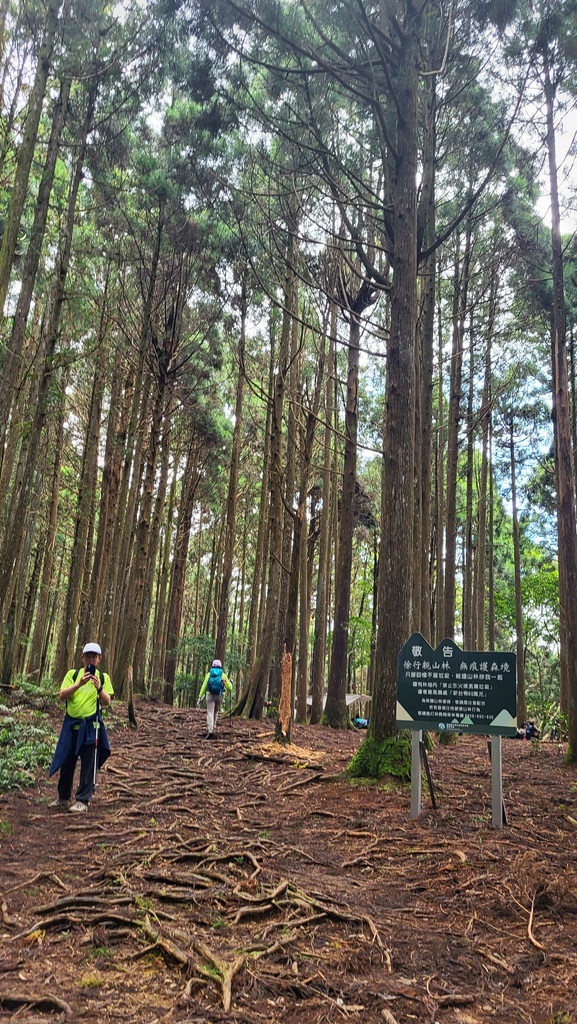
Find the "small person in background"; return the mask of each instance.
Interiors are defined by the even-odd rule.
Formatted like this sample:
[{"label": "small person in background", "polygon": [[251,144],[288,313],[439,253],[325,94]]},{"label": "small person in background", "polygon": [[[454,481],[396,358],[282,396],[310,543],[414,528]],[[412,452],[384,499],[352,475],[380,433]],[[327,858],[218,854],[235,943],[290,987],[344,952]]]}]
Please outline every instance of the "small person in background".
[{"label": "small person in background", "polygon": [[207,738],[213,740],[216,736],[216,724],[225,687],[232,694],[232,684],[223,671],[221,660],[215,659],[212,663],[211,667],[204,680],[198,698],[198,707],[202,699],[206,694],[207,722]]},{"label": "small person in background", "polygon": [[364,718],[360,716],[356,716],[353,720],[353,724],[355,728],[360,729],[364,729],[368,728],[368,719]]},{"label": "small person in background", "polygon": [[539,739],[540,737],[539,729],[537,727],[535,722],[532,718],[527,724],[525,728],[525,738],[528,740],[535,739]]}]

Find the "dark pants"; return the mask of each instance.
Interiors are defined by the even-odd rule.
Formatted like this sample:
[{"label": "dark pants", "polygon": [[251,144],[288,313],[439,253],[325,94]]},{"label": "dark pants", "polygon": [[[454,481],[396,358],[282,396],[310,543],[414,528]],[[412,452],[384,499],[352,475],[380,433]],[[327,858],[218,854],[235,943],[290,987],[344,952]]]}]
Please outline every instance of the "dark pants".
[{"label": "dark pants", "polygon": [[67,800],[71,798],[74,774],[79,756],[81,764],[79,784],[75,794],[76,801],[88,804],[92,797],[94,791],[95,773],[95,760],[96,748],[94,744],[87,745],[83,744],[80,749],[79,754],[73,754],[65,761],[60,770],[58,785],[58,795],[61,800]]}]

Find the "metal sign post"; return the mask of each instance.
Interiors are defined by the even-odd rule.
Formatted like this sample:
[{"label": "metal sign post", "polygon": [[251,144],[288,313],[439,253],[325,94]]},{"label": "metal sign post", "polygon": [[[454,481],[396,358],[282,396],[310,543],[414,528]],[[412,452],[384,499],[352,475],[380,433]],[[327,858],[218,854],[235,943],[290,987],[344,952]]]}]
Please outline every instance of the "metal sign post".
[{"label": "metal sign post", "polygon": [[411,818],[417,818],[421,811],[421,793],[422,783],[421,768],[420,747],[422,739],[422,731],[414,730],[412,734],[411,778]]},{"label": "metal sign post", "polygon": [[500,829],[505,822],[502,777],[502,737],[499,735],[492,735],[490,742],[491,772],[492,790],[492,827]]}]

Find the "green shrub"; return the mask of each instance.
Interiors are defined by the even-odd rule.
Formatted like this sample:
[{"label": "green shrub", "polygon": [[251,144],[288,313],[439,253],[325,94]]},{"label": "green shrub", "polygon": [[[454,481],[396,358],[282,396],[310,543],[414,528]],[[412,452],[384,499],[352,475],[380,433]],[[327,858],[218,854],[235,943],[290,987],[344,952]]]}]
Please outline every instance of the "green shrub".
[{"label": "green shrub", "polygon": [[57,739],[46,717],[38,712],[28,712],[24,718],[21,713],[14,710],[8,713],[6,708],[0,708],[0,790],[14,789],[34,785],[37,768],[45,768],[50,764]]}]

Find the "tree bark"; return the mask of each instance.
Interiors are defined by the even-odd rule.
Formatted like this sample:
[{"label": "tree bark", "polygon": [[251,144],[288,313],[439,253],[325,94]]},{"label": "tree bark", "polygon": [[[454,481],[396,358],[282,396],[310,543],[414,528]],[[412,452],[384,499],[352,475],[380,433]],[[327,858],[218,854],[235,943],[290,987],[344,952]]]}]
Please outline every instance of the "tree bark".
[{"label": "tree bark", "polygon": [[241,325],[238,352],[238,371],[235,406],[235,416],[226,509],[226,521],[223,562],[216,635],[215,654],[224,664],[226,656],[230,583],[232,576],[235,534],[236,530],[236,514],[242,426],[245,374],[244,362],[245,352],[247,304],[246,287],[243,284],[241,299]]},{"label": "tree bark", "polygon": [[90,88],[86,113],[77,146],[77,156],[69,191],[67,213],[54,280],[44,320],[41,342],[44,353],[44,368],[41,374],[33,424],[31,429],[24,473],[12,498],[10,521],[0,553],[0,622],[9,608],[16,579],[24,537],[22,526],[36,465],[36,461],[42,433],[48,412],[49,389],[52,378],[54,357],[57,342],[71,252],[74,221],[79,188],[82,177],[87,140],[92,124],[98,83],[95,79]]},{"label": "tree bark", "polygon": [[4,444],[14,395],[19,387],[22,352],[35,282],[46,228],[50,199],[61,135],[65,120],[72,81],[67,80],[62,83],[59,96],[55,106],[43,172],[38,192],[32,228],[21,280],[21,286],[8,345],[0,373],[0,468],[4,455]]},{"label": "tree bark", "polygon": [[480,413],[481,443],[481,466],[478,502],[478,536],[474,594],[475,638],[478,650],[485,650],[485,635],[486,576],[487,560],[487,508],[489,465],[489,443],[491,419],[491,403],[492,345],[496,313],[497,285],[497,272],[494,266],[491,271],[491,277],[489,289],[489,310],[486,345],[484,361],[484,381]]},{"label": "tree bark", "polygon": [[76,645],[77,639],[83,644],[95,638],[79,631],[86,627],[86,620],[79,622],[83,582],[89,535],[89,525],[91,517],[91,510],[96,500],[97,464],[102,404],[102,383],[104,374],[100,363],[101,368],[94,377],[77,500],[75,528],[66,591],[66,604],[56,653],[56,678],[61,680],[69,669],[79,663],[76,658]]},{"label": "tree bark", "polygon": [[[168,604],[166,639],[166,654],[163,669],[163,701],[168,704],[174,704],[174,690],[183,608],[187,559],[190,540],[190,533],[195,497],[204,467],[198,446],[198,440],[195,433],[192,429],[182,481],[182,490],[172,558],[172,571]],[[207,452],[205,459],[209,457]]]},{"label": "tree bark", "polygon": [[399,65],[395,72],[398,108],[397,113],[396,152],[392,201],[393,238],[390,336],[387,343],[385,417],[383,432],[382,509],[379,567],[379,620],[376,650],[375,691],[371,708],[368,737],[379,743],[395,734],[397,655],[409,635],[412,618],[412,583],[413,545],[412,541],[415,428],[414,364],[417,308],[416,284],[417,268],[417,119],[418,85],[417,62],[420,15],[411,7],[400,42]]},{"label": "tree bark", "polygon": [[475,560],[475,547],[473,501],[474,463],[474,432],[473,411],[474,389],[474,368],[473,327],[471,323],[469,333],[469,377],[466,425],[467,429],[466,462],[466,491],[464,543],[463,590],[463,602],[462,621],[463,643],[465,650],[474,650],[473,583]]},{"label": "tree bark", "polygon": [[270,490],[268,523],[269,547],[269,568],[263,631],[258,653],[247,684],[236,709],[246,718],[261,718],[265,700],[273,654],[271,639],[277,637],[280,591],[283,525],[283,507],[282,422],[286,382],[289,368],[290,341],[292,336],[292,320],[295,312],[297,239],[296,232],[296,211],[288,216],[287,268],[284,291],[284,305],[277,371],[275,375],[271,413],[270,462],[269,478]]},{"label": "tree bark", "polygon": [[310,720],[311,724],[317,724],[322,720],[326,658],[329,576],[330,572],[330,540],[331,510],[333,506],[332,483],[332,449],[334,405],[333,401],[334,389],[335,361],[334,342],[337,326],[337,306],[333,303],[331,307],[331,319],[327,377],[325,391],[325,420],[323,450],[322,505],[319,546],[316,597],[314,638],[311,677],[312,704]]},{"label": "tree bark", "polygon": [[468,295],[469,273],[471,258],[471,222],[469,217],[467,225],[463,258],[461,268],[458,254],[460,249],[460,238],[456,242],[456,253],[453,304],[453,328],[450,397],[448,414],[446,500],[446,528],[444,585],[444,637],[454,638],[455,630],[457,523],[457,488],[459,445],[459,429],[461,417],[463,344]]},{"label": "tree bark", "polygon": [[169,407],[165,414],[161,443],[161,453],[159,478],[155,496],[153,513],[151,517],[149,543],[141,612],[136,646],[134,651],[132,680],[134,689],[139,693],[146,693],[146,657],[157,561],[162,521],[165,509],[171,451],[171,413]]},{"label": "tree bark", "polygon": [[326,704],[323,721],[332,728],[346,728],[348,724],[348,712],[346,703],[348,646],[354,522],[354,506],[357,458],[360,313],[355,309],[350,310],[347,383],[345,417],[344,455],[340,507],[338,554],[335,570],[335,608],[333,638],[331,651]]},{"label": "tree bark", "polygon": [[510,467],[511,471],[511,492],[513,539],[515,594],[516,657],[517,661],[517,715],[520,723],[525,724],[527,717],[525,689],[524,638],[521,585],[521,568],[519,522],[518,516],[514,426],[514,421],[512,417],[509,422]]},{"label": "tree bark", "polygon": [[50,606],[50,600],[53,583],[54,548],[57,528],[62,456],[64,441],[64,387],[61,392],[61,403],[56,425],[56,433],[54,445],[54,465],[49,510],[48,525],[44,541],[44,556],[31,647],[29,652],[27,673],[37,683],[41,682],[44,669],[44,657]]},{"label": "tree bark", "polygon": [[569,726],[567,760],[577,762],[577,603],[574,596],[577,591],[577,533],[575,499],[574,465],[571,444],[571,430],[566,343],[566,326],[563,269],[563,253],[560,220],[554,116],[555,87],[552,81],[547,57],[544,72],[547,124],[547,148],[551,204],[551,232],[553,297],[551,321],[551,340],[554,393],[553,406],[557,478],[559,579],[560,583],[561,655],[562,684],[567,691]]},{"label": "tree bark", "polygon": [[28,185],[47,82],[50,70],[53,50],[58,24],[58,15],[60,4],[57,0],[50,0],[48,7],[42,43],[39,52],[34,81],[29,97],[28,108],[13,183],[0,250],[0,312],[4,309],[21,220],[28,189]]},{"label": "tree bark", "polygon": [[247,679],[244,685],[248,685],[254,661],[257,639],[261,634],[261,611],[264,605],[264,590],[263,571],[267,533],[268,509],[270,490],[270,451],[272,412],[273,366],[275,354],[274,345],[271,338],[271,345],[269,375],[269,383],[264,432],[264,446],[257,532],[248,626],[246,651]]},{"label": "tree bark", "polygon": [[162,673],[164,669],[167,648],[168,608],[169,587],[172,561],[173,522],[175,509],[178,479],[178,460],[175,459],[174,469],[165,518],[163,550],[159,569],[154,610],[153,638],[148,679],[148,690],[153,696],[158,697],[162,695]]},{"label": "tree bark", "polygon": [[[421,295],[421,308],[417,335],[420,357],[420,434],[416,438],[417,457],[420,461],[419,488],[420,522],[420,549],[417,553],[420,588],[414,595],[419,617],[419,630],[430,642],[432,629],[432,577],[431,522],[433,443],[433,368],[436,274],[436,254],[432,251],[425,263],[420,277]],[[432,245],[435,234],[435,163],[436,141],[436,96],[434,76],[430,76],[426,84],[426,116],[423,161],[424,166],[423,183],[420,204],[423,208],[424,226],[424,246],[427,250]]]}]

